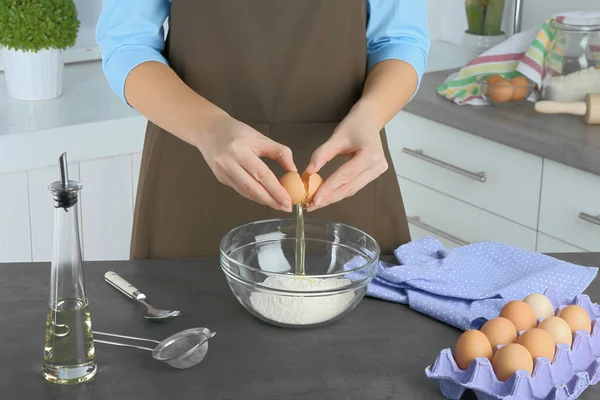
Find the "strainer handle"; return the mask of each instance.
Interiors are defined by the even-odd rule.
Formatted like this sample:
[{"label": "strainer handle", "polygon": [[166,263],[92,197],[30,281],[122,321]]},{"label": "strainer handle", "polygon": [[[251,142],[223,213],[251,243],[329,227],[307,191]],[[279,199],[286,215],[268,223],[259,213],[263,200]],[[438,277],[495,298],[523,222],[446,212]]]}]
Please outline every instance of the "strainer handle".
[{"label": "strainer handle", "polygon": [[97,343],[107,344],[112,345],[126,347],[134,348],[148,351],[152,352],[155,350],[150,348],[128,344],[121,343],[94,339],[94,342]]},{"label": "strainer handle", "polygon": [[108,333],[103,332],[93,331],[93,335],[107,336],[121,338],[125,339],[141,341],[150,342],[157,344],[159,344],[162,342],[156,340],[141,338],[123,335],[114,334]]}]

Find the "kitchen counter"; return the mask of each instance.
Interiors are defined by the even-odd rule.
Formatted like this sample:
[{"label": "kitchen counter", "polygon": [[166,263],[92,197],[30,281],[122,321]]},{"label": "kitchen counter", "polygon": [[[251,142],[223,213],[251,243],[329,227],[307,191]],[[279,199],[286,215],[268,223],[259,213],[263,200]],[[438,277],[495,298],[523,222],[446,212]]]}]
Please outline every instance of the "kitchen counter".
[{"label": "kitchen counter", "polygon": [[[204,326],[218,333],[210,342],[208,353],[202,363],[188,370],[176,370],[161,362],[153,360],[150,353],[140,350],[97,344],[98,376],[90,383],[67,387],[46,384],[40,373],[42,358],[49,277],[49,266],[45,263],[0,264],[0,324],[2,328],[2,363],[0,367],[1,398],[10,399],[123,399],[132,400],[175,399],[179,400],[214,399],[304,399],[340,399],[363,400],[400,399],[423,400],[442,399],[437,383],[427,379],[424,370],[444,347],[452,347],[461,332],[403,306],[366,297],[348,317],[326,327],[312,330],[285,330],[262,323],[239,305],[228,288],[216,258],[190,261],[152,261],[94,262],[86,264],[85,277],[91,308],[93,329],[101,331],[161,340],[178,331],[197,326]],[[142,319],[142,309],[104,282],[103,275],[108,269],[117,272],[147,294],[156,307],[181,309],[182,316],[164,323],[155,323]],[[600,266],[600,253],[556,254],[560,258],[583,265]],[[600,299],[600,279],[596,279],[585,292],[594,300]],[[581,396],[581,400],[598,399],[600,388],[591,387]]]},{"label": "kitchen counter", "polygon": [[146,120],[138,112],[124,104],[110,88],[102,71],[100,61],[65,65],[63,94],[59,98],[43,101],[21,101],[8,98],[4,76],[0,72],[0,174],[41,168],[56,164],[56,155],[67,151],[72,162],[138,152],[142,148]]},{"label": "kitchen counter", "polygon": [[600,125],[585,125],[581,117],[572,115],[545,115],[536,113],[531,102],[522,106],[507,108],[488,106],[457,105],[437,94],[437,88],[454,70],[443,70],[427,73],[424,77],[419,91],[413,100],[403,109],[407,112],[520,150],[592,173],[600,175]]}]

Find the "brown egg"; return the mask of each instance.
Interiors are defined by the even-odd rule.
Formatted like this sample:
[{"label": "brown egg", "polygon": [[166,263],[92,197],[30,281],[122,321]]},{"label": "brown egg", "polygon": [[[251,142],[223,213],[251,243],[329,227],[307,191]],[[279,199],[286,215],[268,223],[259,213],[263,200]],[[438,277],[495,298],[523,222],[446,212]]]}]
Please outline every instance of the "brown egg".
[{"label": "brown egg", "polygon": [[489,341],[494,351],[495,351],[497,345],[516,342],[517,338],[517,332],[513,323],[507,319],[502,317],[499,317],[488,320],[481,328],[481,332],[485,334]]},{"label": "brown egg", "polygon": [[501,80],[493,83],[493,84],[488,86],[487,91],[487,97],[494,102],[499,103],[503,103],[507,102],[511,100],[514,92],[514,89],[510,82],[505,80]]},{"label": "brown egg", "polygon": [[528,350],[533,360],[534,360],[538,357],[547,358],[551,363],[554,358],[556,345],[552,336],[544,330],[537,328],[532,328],[523,333],[517,340],[517,342]]},{"label": "brown egg", "polygon": [[484,357],[490,360],[492,359],[492,347],[486,336],[480,330],[466,330],[459,338],[455,346],[454,355],[455,360],[459,368],[465,370],[468,368],[472,361],[479,357]]},{"label": "brown egg", "polygon": [[318,173],[312,174],[303,173],[301,177],[297,172],[290,171],[284,174],[280,179],[280,183],[289,194],[293,205],[309,203],[323,181],[323,180]]},{"label": "brown egg", "polygon": [[488,77],[489,78],[485,81],[490,85],[504,80],[504,79],[501,75],[497,74],[495,74]]},{"label": "brown egg", "polygon": [[537,321],[535,313],[531,306],[523,301],[517,300],[513,300],[505,304],[501,311],[499,316],[509,319],[513,324],[517,330],[517,332],[523,331],[537,326]]},{"label": "brown egg", "polygon": [[304,184],[306,191],[306,198],[304,199],[304,203],[309,203],[313,200],[314,195],[323,182],[323,180],[320,175],[316,173],[312,174],[303,173],[301,178]]},{"label": "brown egg", "polygon": [[549,333],[553,338],[555,344],[566,344],[570,347],[572,343],[573,338],[571,329],[569,325],[566,321],[561,318],[554,316],[548,318],[541,321],[537,327]]},{"label": "brown egg", "polygon": [[528,95],[529,91],[529,81],[523,76],[518,76],[511,79],[510,82],[513,87],[513,93],[511,99],[513,101],[518,101],[524,99]]},{"label": "brown egg", "polygon": [[302,203],[306,196],[306,192],[304,184],[300,176],[297,172],[290,171],[284,174],[280,179],[280,183],[290,196],[292,204],[295,205]]},{"label": "brown egg", "polygon": [[518,343],[509,343],[509,344],[502,346],[495,354],[492,361],[492,366],[497,378],[501,381],[507,381],[517,370],[525,370],[531,375],[533,371],[533,360],[527,349]]},{"label": "brown egg", "polygon": [[567,322],[570,327],[573,334],[578,330],[584,330],[591,334],[591,321],[589,316],[587,312],[581,307],[577,305],[569,305],[559,311],[558,316]]}]

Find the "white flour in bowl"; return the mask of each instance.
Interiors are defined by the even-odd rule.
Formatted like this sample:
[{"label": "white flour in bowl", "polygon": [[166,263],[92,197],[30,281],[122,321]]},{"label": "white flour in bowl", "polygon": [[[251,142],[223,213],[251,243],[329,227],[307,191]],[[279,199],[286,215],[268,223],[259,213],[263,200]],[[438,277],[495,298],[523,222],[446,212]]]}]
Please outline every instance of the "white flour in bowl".
[{"label": "white flour in bowl", "polygon": [[587,93],[600,93],[600,69],[592,68],[588,68],[568,75],[549,78],[544,84],[544,98],[547,100],[561,102],[572,102],[583,101]]},{"label": "white flour in bowl", "polygon": [[[253,292],[250,297],[250,302],[255,311],[266,318],[283,324],[306,325],[314,324],[330,320],[343,312],[354,299],[354,292],[349,292],[319,297],[287,296],[281,296],[273,294]],[[293,291],[291,292],[304,291],[309,292],[313,291],[334,290],[352,283],[350,279],[323,279],[306,277],[302,278],[291,276],[271,276],[264,281],[262,285],[275,289]]]}]

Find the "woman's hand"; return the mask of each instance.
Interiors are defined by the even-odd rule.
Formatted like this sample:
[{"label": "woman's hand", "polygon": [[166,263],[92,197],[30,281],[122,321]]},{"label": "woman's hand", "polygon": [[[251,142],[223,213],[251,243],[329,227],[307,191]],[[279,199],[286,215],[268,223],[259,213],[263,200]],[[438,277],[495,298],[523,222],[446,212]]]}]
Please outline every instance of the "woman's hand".
[{"label": "woman's hand", "polygon": [[170,67],[159,62],[145,62],[133,69],[127,78],[125,92],[128,103],[154,123],[184,141],[199,149],[212,171],[220,182],[231,187],[246,198],[279,210],[291,211],[291,200],[288,193],[281,185],[273,173],[259,157],[266,157],[275,160],[287,171],[296,171],[290,149],[273,141],[242,122],[235,120],[224,111],[189,88]]},{"label": "woman's hand", "polygon": [[336,156],[346,156],[350,159],[330,176],[325,181],[314,195],[314,203],[309,205],[308,211],[312,211],[318,208],[322,208],[348,197],[352,196],[386,171],[388,167],[380,136],[381,128],[374,118],[369,118],[368,113],[355,108],[348,115],[338,126],[328,141],[316,149],[306,170],[307,174],[317,172],[328,162]]},{"label": "woman's hand", "polygon": [[290,196],[273,173],[259,157],[266,157],[276,161],[287,171],[296,171],[291,150],[287,147],[272,140],[258,132],[249,126],[227,115],[221,115],[216,118],[208,132],[197,135],[192,142],[200,151],[218,180],[223,184],[229,186],[246,198],[279,210],[291,212],[292,208]]}]

